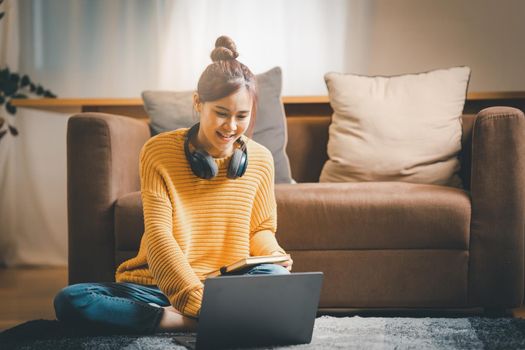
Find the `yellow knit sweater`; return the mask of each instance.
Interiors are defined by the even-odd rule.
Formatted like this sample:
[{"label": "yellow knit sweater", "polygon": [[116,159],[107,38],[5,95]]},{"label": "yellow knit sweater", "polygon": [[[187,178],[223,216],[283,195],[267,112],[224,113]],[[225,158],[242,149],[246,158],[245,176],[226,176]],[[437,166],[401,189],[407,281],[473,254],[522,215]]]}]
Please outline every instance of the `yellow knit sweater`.
[{"label": "yellow knit sweater", "polygon": [[218,175],[210,180],[201,179],[193,174],[184,153],[184,140],[188,129],[181,129],[157,135],[147,142],[141,151],[140,160],[141,189],[144,213],[145,229],[137,256],[121,264],[116,270],[116,281],[158,286],[169,299],[174,308],[186,315],[196,317],[200,310],[203,292],[203,274],[247,256],[266,255],[276,251],[284,252],[275,239],[276,223],[276,205],[274,193],[274,172],[272,155],[266,148],[252,140],[247,139],[248,167],[244,176],[236,179],[227,179],[226,171],[231,157],[215,159],[219,169]]}]

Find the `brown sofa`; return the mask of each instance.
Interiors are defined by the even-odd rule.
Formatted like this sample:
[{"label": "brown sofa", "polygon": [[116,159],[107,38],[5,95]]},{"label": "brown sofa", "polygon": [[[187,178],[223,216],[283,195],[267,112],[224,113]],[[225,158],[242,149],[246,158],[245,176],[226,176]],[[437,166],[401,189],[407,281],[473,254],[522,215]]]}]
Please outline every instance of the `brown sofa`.
[{"label": "brown sofa", "polygon": [[[330,117],[288,117],[288,151],[292,173],[298,184],[276,186],[278,213],[278,240],[293,255],[295,271],[324,271],[325,277],[320,304],[320,310],[341,311],[352,309],[447,309],[484,308],[496,311],[518,306],[522,303],[524,280],[525,120],[522,112],[514,108],[494,107],[473,115],[463,115],[463,150],[461,154],[461,174],[466,190],[432,185],[387,182],[351,183],[316,183],[325,160]],[[136,254],[143,229],[142,209],[139,190],[138,153],[151,134],[146,122],[127,117],[96,113],[83,113],[70,118],[68,129],[69,282],[113,281],[115,268],[120,262]]]}]

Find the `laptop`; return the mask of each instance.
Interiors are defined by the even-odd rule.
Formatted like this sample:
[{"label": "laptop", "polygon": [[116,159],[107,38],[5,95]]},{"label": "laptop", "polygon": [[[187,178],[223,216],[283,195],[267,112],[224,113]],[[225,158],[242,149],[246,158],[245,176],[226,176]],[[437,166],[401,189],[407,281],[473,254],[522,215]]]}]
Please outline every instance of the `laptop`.
[{"label": "laptop", "polygon": [[308,272],[283,275],[255,275],[223,276],[206,279],[204,283],[204,291],[197,332],[173,337],[176,342],[190,349],[196,350],[280,345],[289,345],[310,343],[319,301],[323,277],[323,272]]}]

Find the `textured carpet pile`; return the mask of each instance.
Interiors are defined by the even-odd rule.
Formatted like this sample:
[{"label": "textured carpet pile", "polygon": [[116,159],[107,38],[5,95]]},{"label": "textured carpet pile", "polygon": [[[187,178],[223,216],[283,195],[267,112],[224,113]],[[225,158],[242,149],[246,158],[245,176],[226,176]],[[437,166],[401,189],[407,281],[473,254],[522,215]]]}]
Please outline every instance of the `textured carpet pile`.
[{"label": "textured carpet pile", "polygon": [[[525,349],[525,319],[467,317],[469,318],[421,318],[399,317],[335,317],[323,316],[316,319],[312,342],[308,344],[283,347],[276,347],[272,349]],[[55,321],[38,320],[25,323],[0,333],[0,349],[103,349],[107,350],[120,349],[186,349],[173,341],[174,333],[165,333],[153,335],[92,335],[67,328]]]}]

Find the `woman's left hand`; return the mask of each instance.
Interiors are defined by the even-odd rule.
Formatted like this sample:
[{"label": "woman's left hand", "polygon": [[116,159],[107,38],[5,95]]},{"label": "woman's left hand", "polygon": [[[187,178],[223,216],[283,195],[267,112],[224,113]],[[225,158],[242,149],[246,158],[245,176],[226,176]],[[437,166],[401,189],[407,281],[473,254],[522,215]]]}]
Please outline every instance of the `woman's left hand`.
[{"label": "woman's left hand", "polygon": [[[289,271],[293,270],[292,269],[293,261],[291,257],[291,255],[289,259],[289,260],[283,262],[277,263],[275,263],[284,267]],[[271,254],[272,255],[283,255],[282,252],[276,251]]]}]

